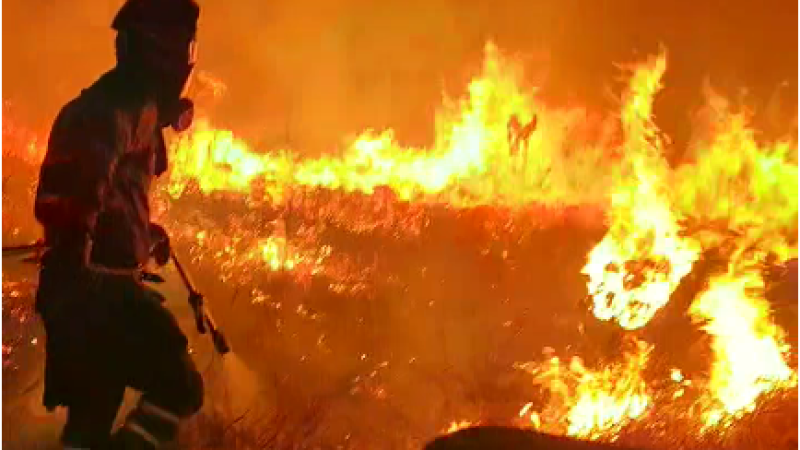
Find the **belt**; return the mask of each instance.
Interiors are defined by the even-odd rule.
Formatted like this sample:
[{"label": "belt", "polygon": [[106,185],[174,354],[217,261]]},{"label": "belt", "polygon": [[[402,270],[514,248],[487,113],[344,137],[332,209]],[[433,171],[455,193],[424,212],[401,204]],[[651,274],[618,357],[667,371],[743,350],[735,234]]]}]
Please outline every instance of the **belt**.
[{"label": "belt", "polygon": [[109,267],[92,263],[89,265],[89,269],[96,272],[109,275],[120,276],[129,276],[134,278],[141,279],[144,272],[144,268],[142,266],[138,266],[134,268],[119,268]]},{"label": "belt", "polygon": [[[158,274],[147,271],[142,264],[132,267],[114,267],[90,262],[88,267],[91,271],[102,274],[121,277],[129,277],[136,280],[154,283],[162,283],[166,280]],[[45,256],[42,261],[44,267],[65,266],[69,268],[83,265],[86,263],[77,259],[61,259],[57,257],[48,258]]]}]

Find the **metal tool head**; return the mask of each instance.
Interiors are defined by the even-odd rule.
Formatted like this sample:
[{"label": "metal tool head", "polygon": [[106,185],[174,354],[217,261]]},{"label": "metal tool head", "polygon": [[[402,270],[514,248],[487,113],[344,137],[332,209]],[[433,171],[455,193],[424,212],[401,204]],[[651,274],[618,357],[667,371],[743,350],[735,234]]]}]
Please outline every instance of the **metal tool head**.
[{"label": "metal tool head", "polygon": [[212,341],[216,351],[221,355],[224,355],[230,352],[230,347],[227,341],[222,332],[214,328],[211,332]]}]

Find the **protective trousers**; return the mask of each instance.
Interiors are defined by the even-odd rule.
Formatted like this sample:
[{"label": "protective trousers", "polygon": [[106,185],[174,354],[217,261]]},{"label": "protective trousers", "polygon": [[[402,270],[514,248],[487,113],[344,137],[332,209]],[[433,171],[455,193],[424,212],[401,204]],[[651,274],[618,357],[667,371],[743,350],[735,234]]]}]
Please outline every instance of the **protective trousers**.
[{"label": "protective trousers", "polygon": [[[85,270],[52,269],[45,266],[41,272],[36,307],[43,319],[47,336],[44,404],[49,409],[64,405],[68,408],[67,421],[62,434],[62,443],[68,448],[107,449],[153,449],[176,436],[179,419],[193,414],[201,408],[203,399],[203,381],[188,353],[188,342],[174,318],[162,305],[163,297],[155,291],[144,286],[133,276],[86,275]],[[127,417],[124,426],[113,435],[109,436],[127,386],[142,392],[139,404]]]}]

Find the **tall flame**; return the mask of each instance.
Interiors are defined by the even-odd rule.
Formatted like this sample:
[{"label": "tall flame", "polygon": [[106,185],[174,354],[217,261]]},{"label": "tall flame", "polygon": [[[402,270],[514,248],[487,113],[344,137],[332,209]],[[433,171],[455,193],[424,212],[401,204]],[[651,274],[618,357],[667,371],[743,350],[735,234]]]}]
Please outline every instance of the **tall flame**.
[{"label": "tall flame", "polygon": [[713,277],[707,290],[697,297],[688,312],[713,338],[712,346],[715,357],[709,382],[709,406],[703,418],[708,426],[726,424],[727,420],[754,410],[759,396],[778,388],[796,385],[796,375],[786,362],[790,348],[783,340],[783,331],[771,321],[769,305],[764,298],[764,283],[758,266],[754,261],[738,260],[731,263],[726,273]]},{"label": "tall flame", "polygon": [[697,141],[693,147],[694,161],[677,168],[672,178],[674,205],[686,217],[691,219],[690,232],[706,246],[723,245],[725,240],[746,241],[782,260],[797,257],[798,187],[797,142],[791,137],[772,142],[757,142],[755,132],[748,124],[748,115],[731,111],[719,95],[709,88],[705,128],[714,131],[710,135]]},{"label": "tall flame", "polygon": [[699,248],[693,241],[679,236],[678,220],[673,213],[666,183],[667,168],[662,155],[661,141],[651,120],[653,98],[660,87],[660,80],[666,68],[665,54],[635,68],[625,99],[621,117],[624,133],[624,158],[613,187],[610,215],[610,228],[606,236],[589,254],[589,261],[582,271],[589,276],[588,288],[593,300],[593,313],[601,320],[615,320],[625,329],[642,328],[667,301],[682,278],[689,273],[700,252]]}]

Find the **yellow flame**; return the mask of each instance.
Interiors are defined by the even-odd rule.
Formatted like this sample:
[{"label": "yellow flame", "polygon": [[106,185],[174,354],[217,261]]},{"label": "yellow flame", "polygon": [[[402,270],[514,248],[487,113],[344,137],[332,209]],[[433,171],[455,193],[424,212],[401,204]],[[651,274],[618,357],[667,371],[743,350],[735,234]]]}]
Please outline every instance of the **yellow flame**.
[{"label": "yellow flame", "polygon": [[[392,130],[365,131],[334,154],[305,159],[287,148],[260,152],[228,130],[216,130],[209,119],[199,118],[189,132],[171,142],[171,167],[167,190],[173,199],[196,188],[203,194],[226,191],[269,202],[271,207],[284,206],[292,190],[322,188],[370,194],[386,186],[402,201],[446,203],[459,208],[480,205],[527,207],[534,203],[550,206],[598,205],[607,210],[609,231],[589,254],[584,268],[596,318],[615,321],[626,330],[644,327],[665,304],[683,277],[690,273],[703,248],[718,246],[758,250],[745,265],[735,257],[727,273],[714,278],[707,291],[696,299],[690,312],[714,338],[714,365],[707,386],[710,399],[703,418],[710,426],[751,411],[760,395],[797,382],[795,373],[787,366],[781,330],[769,321],[762,280],[752,261],[770,253],[782,260],[797,256],[798,178],[796,137],[768,143],[758,141],[744,114],[733,113],[731,105],[709,90],[708,122],[692,146],[690,160],[673,170],[663,158],[669,148],[652,121],[652,105],[667,67],[665,53],[633,67],[618,116],[600,117],[583,108],[554,108],[541,101],[535,89],[523,90],[520,67],[488,43],[482,72],[469,85],[464,99],[447,99],[436,115],[436,138],[428,148],[408,148],[397,141]],[[651,348],[639,342],[635,350],[624,354],[622,362],[590,371],[577,356],[567,366],[555,357],[529,371],[554,393],[553,400],[541,413],[527,403],[519,413],[539,429],[591,439],[613,438],[627,422],[643,417],[653,402],[642,374]],[[314,273],[332,250],[316,242],[303,246],[283,232],[267,233],[262,230],[242,230],[247,239],[192,230],[187,236],[219,263],[220,272],[241,262],[250,273],[252,268]],[[41,146],[31,139],[28,146],[5,146],[2,153],[37,163],[43,153]],[[515,118],[526,124],[536,117],[537,127],[523,137],[509,125]],[[681,387],[695,386],[681,372],[672,370],[670,378]],[[223,86],[211,78],[199,80],[219,95]],[[451,423],[452,431],[471,425],[468,421]]]},{"label": "yellow flame", "polygon": [[714,337],[712,346],[715,356],[709,383],[709,393],[713,406],[707,410],[704,417],[706,424],[712,426],[754,410],[759,396],[778,388],[796,385],[796,374],[787,364],[787,352],[791,349],[783,342],[783,331],[771,321],[769,306],[763,295],[764,283],[757,266],[733,262],[729,267],[727,273],[713,277],[707,290],[697,297],[689,312],[696,321],[703,323],[703,329]]},{"label": "yellow flame", "polygon": [[682,278],[689,273],[699,254],[699,246],[689,239],[680,237],[677,220],[672,210],[665,179],[666,169],[656,130],[650,119],[653,99],[660,86],[659,81],[666,67],[664,54],[635,69],[626,95],[622,111],[625,156],[613,188],[610,215],[610,228],[606,236],[589,254],[589,260],[582,271],[589,276],[588,290],[593,300],[593,315],[602,320],[616,320],[625,330],[643,327],[666,302]]},{"label": "yellow flame", "polygon": [[279,177],[281,168],[290,166],[282,158],[271,158],[267,155],[261,155],[252,151],[247,143],[235,137],[231,131],[214,129],[207,119],[200,118],[193,126],[191,132],[177,139],[173,144],[172,168],[170,173],[169,192],[174,196],[179,196],[190,181],[195,181],[202,192],[209,192],[219,190],[246,192],[250,190],[251,184],[256,177],[271,174]]},{"label": "yellow flame", "polygon": [[520,416],[528,415],[532,426],[545,432],[567,435],[585,439],[614,439],[619,431],[630,421],[641,417],[651,405],[651,398],[642,372],[646,365],[652,347],[641,341],[635,341],[634,349],[624,355],[624,361],[596,370],[587,369],[579,357],[573,357],[566,367],[556,356],[539,365],[529,363],[517,366],[533,374],[535,384],[545,386],[551,393],[551,399],[542,412],[528,412],[532,408],[527,405],[520,412]]},{"label": "yellow flame", "polygon": [[[233,191],[281,203],[290,189],[319,187],[372,194],[381,185],[390,188],[400,200],[445,202],[454,206],[490,205],[520,207],[535,203],[558,206],[598,204],[608,209],[609,231],[589,254],[584,268],[595,317],[613,321],[628,330],[644,327],[667,302],[684,276],[690,273],[703,248],[721,245],[728,239],[749,243],[784,260],[797,255],[797,173],[796,139],[767,144],[758,143],[743,114],[732,114],[728,104],[709,90],[709,120],[702,138],[693,143],[691,160],[672,170],[663,157],[668,149],[652,119],[652,106],[667,66],[664,52],[632,68],[618,118],[595,119],[585,109],[552,109],[536,98],[536,90],[522,91],[520,68],[488,44],[482,73],[469,84],[466,99],[446,102],[436,115],[436,139],[429,148],[405,148],[396,139],[392,130],[367,130],[335,154],[305,160],[287,149],[260,154],[228,131],[215,130],[208,120],[200,120],[188,136],[173,143],[174,164],[169,190],[176,197],[194,182],[202,192]],[[626,422],[641,416],[652,403],[642,373],[650,347],[640,346],[638,351],[626,355],[623,363],[591,371],[575,358],[565,369],[557,358],[549,360],[549,369],[536,375],[551,379],[549,385],[562,404],[537,413],[529,403],[520,411],[535,427],[586,438],[613,437]],[[765,388],[753,379],[752,368],[740,367],[741,379],[716,368],[710,384],[712,396],[729,399],[705,420],[745,409]],[[289,269],[298,262],[287,255],[287,242],[279,236],[260,242],[259,252],[272,270]],[[716,330],[715,367],[724,367],[732,357],[723,350],[735,340]],[[526,124],[535,117],[539,125],[516,146],[509,123],[515,118]],[[746,314],[735,308],[704,310],[709,323],[734,323],[726,314]],[[670,377],[681,386],[674,396],[682,396],[690,383],[680,371],[672,371]],[[701,298],[712,299],[724,291],[717,285]],[[737,274],[724,283],[731,286],[747,282]],[[773,353],[773,372],[785,375]],[[735,396],[720,386],[742,391]]]},{"label": "yellow flame", "polygon": [[[609,123],[586,121],[586,111],[581,109],[563,110],[548,108],[535,99],[535,90],[526,92],[521,89],[520,70],[514,62],[502,57],[493,44],[487,44],[485,62],[481,76],[470,82],[467,98],[460,101],[447,100],[436,116],[436,138],[431,148],[407,148],[396,142],[392,129],[379,132],[368,130],[346,145],[342,154],[303,160],[287,149],[260,154],[228,131],[214,129],[208,120],[200,119],[186,135],[174,141],[171,148],[173,165],[169,188],[172,197],[180,196],[194,180],[202,192],[233,191],[256,195],[260,185],[271,200],[281,202],[286,190],[293,186],[321,187],[352,192],[372,193],[379,186],[389,186],[402,200],[423,200],[432,196],[438,200],[461,206],[492,204],[523,206],[535,201],[545,204],[603,203],[606,199],[609,170],[604,174],[601,168],[608,167],[606,141],[610,140],[606,130],[600,142],[593,142],[590,137]],[[538,117],[538,126],[513,146],[509,136],[509,125],[513,117],[526,123]],[[561,152],[567,142],[586,151]]]},{"label": "yellow flame", "polygon": [[282,269],[289,270],[293,269],[297,261],[297,257],[288,251],[286,239],[281,237],[273,237],[271,236],[263,241],[261,248],[263,258],[268,265],[273,270],[278,270]]},{"label": "yellow flame", "polygon": [[[726,240],[750,241],[753,245],[776,256],[781,260],[797,257],[798,187],[797,144],[795,140],[788,138],[774,142],[758,143],[754,129],[748,127],[747,115],[709,107],[709,128],[714,130],[713,134],[697,142],[692,149],[695,155],[693,163],[683,165],[674,173],[674,204],[684,217],[691,217],[694,237],[703,241],[704,246],[718,245]],[[712,90],[708,95],[710,104],[721,103]]]},{"label": "yellow flame", "polygon": [[457,421],[452,421],[448,427],[442,431],[446,434],[451,434],[477,425],[476,423],[466,420],[461,420]]}]

